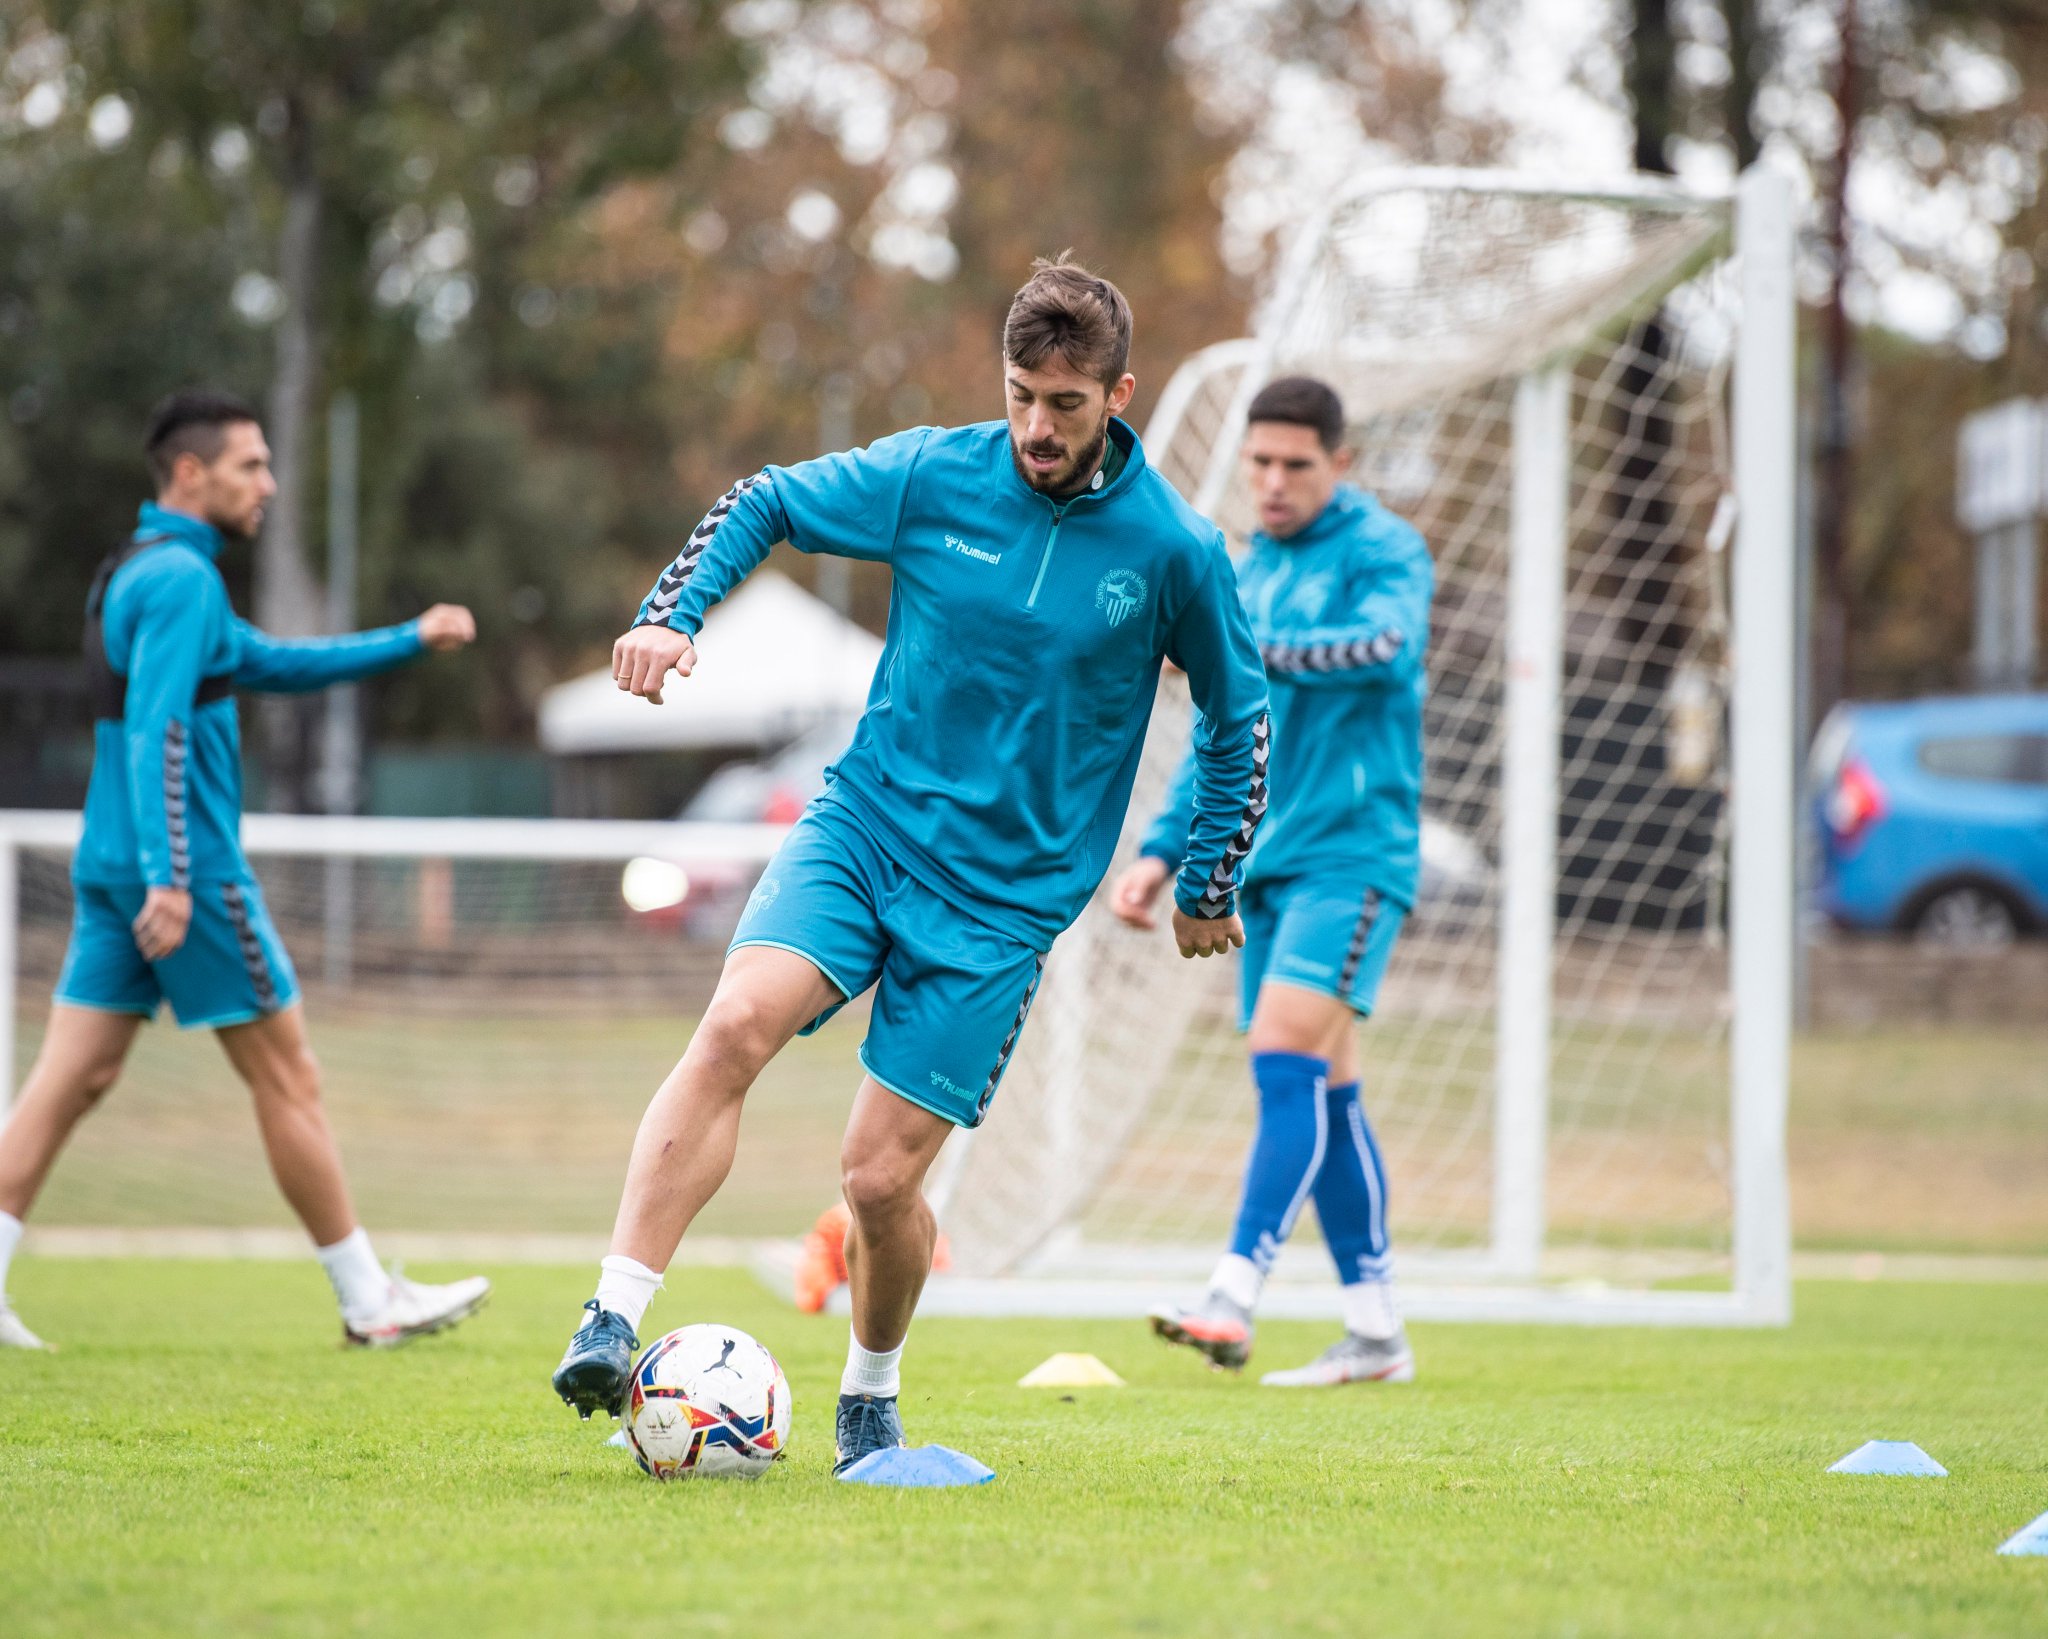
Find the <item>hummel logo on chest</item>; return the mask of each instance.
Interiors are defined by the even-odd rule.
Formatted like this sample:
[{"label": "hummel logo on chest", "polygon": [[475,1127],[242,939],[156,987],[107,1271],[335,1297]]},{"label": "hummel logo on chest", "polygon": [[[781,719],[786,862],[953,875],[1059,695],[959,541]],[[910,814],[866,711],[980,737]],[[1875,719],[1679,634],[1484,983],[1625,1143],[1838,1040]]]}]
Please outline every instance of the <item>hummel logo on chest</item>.
[{"label": "hummel logo on chest", "polygon": [[991,565],[1000,563],[1002,554],[990,552],[972,545],[960,537],[947,533],[944,537],[945,545],[956,553]]}]

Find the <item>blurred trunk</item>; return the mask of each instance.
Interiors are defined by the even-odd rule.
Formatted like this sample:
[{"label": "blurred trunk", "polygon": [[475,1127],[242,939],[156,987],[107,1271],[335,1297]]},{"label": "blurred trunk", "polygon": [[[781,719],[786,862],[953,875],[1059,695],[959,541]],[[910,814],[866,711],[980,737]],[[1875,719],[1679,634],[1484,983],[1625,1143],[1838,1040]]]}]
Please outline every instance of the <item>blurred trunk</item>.
[{"label": "blurred trunk", "polygon": [[1760,158],[1761,144],[1755,128],[1755,107],[1759,83],[1761,46],[1755,0],[1724,0],[1724,17],[1728,34],[1731,75],[1726,95],[1725,120],[1739,172]]},{"label": "blurred trunk", "polygon": [[[1683,596],[1684,563],[1697,544],[1685,538],[1674,491],[1680,440],[1671,407],[1672,331],[1661,309],[1630,328],[1622,368],[1600,411],[1615,462],[1604,500],[1614,549],[1595,590],[1607,604],[1622,648],[1620,661],[1594,670],[1567,654],[1564,740],[1566,810],[1589,812],[1594,792],[1618,799],[1631,813],[1618,837],[1600,835],[1582,823],[1565,822],[1559,836],[1560,913],[1568,919],[1587,914],[1650,926],[1668,915],[1652,862],[1674,845],[1703,852],[1711,843],[1690,820],[1692,795],[1675,787],[1668,773],[1663,725],[1673,673],[1689,642],[1693,615]],[[1631,0],[1632,41],[1627,84],[1633,108],[1635,165],[1643,173],[1668,176],[1675,114],[1675,44],[1666,0]]]},{"label": "blurred trunk", "polygon": [[1630,0],[1631,38],[1626,87],[1633,109],[1635,169],[1642,172],[1668,176],[1672,169],[1666,150],[1674,127],[1675,41],[1670,21],[1668,0]]},{"label": "blurred trunk", "polygon": [[1856,0],[1842,0],[1837,88],[1838,150],[1831,183],[1829,212],[1831,283],[1825,326],[1815,534],[1816,577],[1813,646],[1813,713],[1816,721],[1849,693],[1853,610],[1849,576],[1853,431],[1848,393],[1853,361],[1853,337],[1844,299],[1850,256],[1847,188],[1860,101],[1855,49],[1857,26]]},{"label": "blurred trunk", "polygon": [[[322,198],[304,106],[292,100],[286,137],[286,202],[278,255],[278,276],[287,303],[278,327],[275,364],[268,405],[268,430],[278,488],[256,550],[254,573],[255,622],[279,636],[305,636],[321,631],[323,598],[307,562],[305,517],[308,487],[307,438],[318,371],[316,329],[318,258]],[[261,753],[269,808],[300,813],[311,807],[313,708],[304,698],[267,697],[260,707]]]},{"label": "blurred trunk", "polygon": [[[1678,512],[1671,493],[1676,434],[1668,403],[1672,337],[1662,311],[1638,324],[1632,336],[1635,351],[1618,384],[1610,429],[1622,454],[1621,480],[1611,497],[1618,537],[1616,573],[1630,602],[1621,615],[1620,626],[1636,658],[1633,679],[1645,691],[1644,710],[1654,709],[1688,640],[1690,612],[1684,607],[1679,585],[1687,544],[1675,529]],[[1675,47],[1667,0],[1631,0],[1634,29],[1628,82],[1634,109],[1635,161],[1640,172],[1669,176],[1676,84]]]},{"label": "blurred trunk", "polygon": [[1670,409],[1673,339],[1662,312],[1636,326],[1631,336],[1634,352],[1620,373],[1610,427],[1621,455],[1619,477],[1612,500],[1617,540],[1615,572],[1629,601],[1618,624],[1634,658],[1636,681],[1660,697],[1689,642],[1693,612],[1686,604],[1683,586],[1686,556],[1698,544],[1685,539],[1673,493],[1679,456],[1677,428]]}]

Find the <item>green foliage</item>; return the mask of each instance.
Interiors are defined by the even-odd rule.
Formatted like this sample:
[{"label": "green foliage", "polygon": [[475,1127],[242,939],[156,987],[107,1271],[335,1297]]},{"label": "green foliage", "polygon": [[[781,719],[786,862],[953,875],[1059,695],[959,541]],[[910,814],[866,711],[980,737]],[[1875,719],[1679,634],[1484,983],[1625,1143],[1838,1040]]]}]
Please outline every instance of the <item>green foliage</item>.
[{"label": "green foliage", "polygon": [[[1419,1383],[1284,1396],[1165,1351],[1136,1323],[920,1320],[905,1361],[908,1434],[980,1455],[999,1478],[974,1492],[875,1493],[830,1480],[830,1420],[845,1323],[793,1314],[737,1274],[678,1269],[650,1318],[656,1327],[715,1316],[761,1335],[792,1377],[797,1419],[790,1458],[758,1483],[654,1485],[549,1395],[544,1381],[588,1286],[588,1270],[504,1269],[491,1307],[463,1330],[392,1356],[337,1352],[325,1287],[313,1266],[43,1262],[17,1263],[14,1295],[63,1354],[0,1357],[0,1602],[10,1635],[223,1633],[1273,1634],[1790,1635],[1820,1632],[1990,1636],[2038,1632],[2048,1564],[1995,1556],[1996,1545],[2047,1506],[2048,1415],[2037,1389],[2048,1314],[2035,1289],[1807,1285],[1789,1333],[1418,1326]],[[1916,1439],[1952,1470],[1943,1481],[1834,1477],[1825,1465],[1872,1436]],[[1064,1396],[1012,1385],[1056,1348],[1097,1352],[1131,1385]],[[1258,1363],[1295,1362],[1327,1339],[1319,1327],[1266,1325]]]},{"label": "green foliage", "polygon": [[[610,6],[563,0],[489,10],[448,0],[277,6],[214,0],[131,6],[96,0],[0,0],[0,71],[29,46],[67,89],[66,117],[44,129],[0,126],[0,409],[0,642],[27,652],[69,653],[92,560],[125,528],[144,485],[135,446],[149,403],[173,386],[208,379],[264,401],[282,295],[276,246],[287,192],[308,182],[322,198],[312,309],[320,356],[306,456],[312,475],[305,535],[318,543],[324,441],[317,405],[336,389],[356,392],[365,418],[363,622],[406,618],[434,595],[475,603],[483,625],[475,656],[373,694],[383,727],[409,733],[524,735],[538,687],[603,649],[690,517],[666,458],[673,427],[656,393],[664,292],[657,281],[602,293],[560,264],[585,235],[584,214],[623,178],[676,166],[741,89],[748,57],[708,2]],[[88,108],[108,96],[124,99],[133,127],[105,153],[89,134]],[[248,569],[238,553],[228,567],[245,593]]]},{"label": "green foliage", "polygon": [[[1216,272],[1214,186],[1231,143],[1198,109],[1170,48],[1183,8],[1173,0],[1110,9],[1064,0],[1013,10],[943,3],[912,24],[876,21],[910,56],[884,87],[892,129],[958,176],[957,275],[932,282],[874,258],[875,213],[909,150],[850,160],[824,109],[773,98],[775,139],[760,148],[714,140],[720,118],[762,91],[749,77],[802,6],[769,29],[709,0],[484,8],[461,0],[340,0],[280,7],[239,0],[172,0],[144,7],[99,0],[0,0],[0,190],[20,229],[0,239],[0,289],[31,282],[58,219],[74,223],[67,261],[11,307],[35,333],[0,369],[73,384],[44,409],[33,448],[0,442],[0,583],[41,588],[8,637],[31,651],[67,653],[85,570],[50,574],[66,533],[117,534],[140,487],[131,431],[161,390],[203,376],[263,397],[290,282],[278,249],[291,191],[319,194],[316,402],[345,387],[363,403],[366,464],[363,621],[403,618],[426,596],[463,597],[482,616],[480,650],[462,662],[378,684],[369,697],[382,732],[524,737],[539,687],[599,658],[660,562],[735,474],[926,419],[975,420],[997,412],[992,338],[1031,256],[1072,244],[1124,284],[1139,309],[1140,414],[1186,351],[1241,327],[1241,292]],[[27,44],[67,87],[66,115],[45,130],[6,125],[7,61]],[[791,231],[784,209],[799,190],[824,190],[842,210],[846,231],[812,242]],[[102,97],[125,98],[134,128],[107,154],[88,137],[87,110]],[[308,429],[306,528],[317,575],[323,443],[317,410]],[[887,576],[862,568],[856,606],[879,622]],[[103,447],[90,468],[54,454]]]},{"label": "green foliage", "polygon": [[237,318],[224,297],[259,249],[247,225],[174,148],[153,158],[136,144],[104,155],[70,131],[49,141],[0,138],[0,650],[75,654],[86,589],[97,560],[132,526],[135,504],[147,493],[140,449],[142,423],[150,402],[177,386],[204,379],[258,397],[267,361],[262,336]]}]

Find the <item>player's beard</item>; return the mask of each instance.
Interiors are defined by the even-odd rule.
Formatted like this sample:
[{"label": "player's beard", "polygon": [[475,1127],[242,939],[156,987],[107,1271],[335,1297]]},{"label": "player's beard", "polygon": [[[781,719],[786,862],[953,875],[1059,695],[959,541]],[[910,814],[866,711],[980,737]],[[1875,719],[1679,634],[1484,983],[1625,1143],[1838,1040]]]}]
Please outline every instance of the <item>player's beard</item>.
[{"label": "player's beard", "polygon": [[240,544],[252,543],[260,533],[267,511],[266,507],[259,505],[251,511],[236,515],[229,515],[211,508],[204,510],[204,521],[213,526],[230,542]]},{"label": "player's beard", "polygon": [[[1043,476],[1033,473],[1026,463],[1018,442],[1012,436],[1009,447],[1014,469],[1027,486],[1042,494],[1057,498],[1079,493],[1092,478],[1105,453],[1110,415],[1106,408],[1094,435],[1075,461],[1055,478],[1051,475]],[[1039,453],[1051,453],[1040,446],[1032,446]]]}]

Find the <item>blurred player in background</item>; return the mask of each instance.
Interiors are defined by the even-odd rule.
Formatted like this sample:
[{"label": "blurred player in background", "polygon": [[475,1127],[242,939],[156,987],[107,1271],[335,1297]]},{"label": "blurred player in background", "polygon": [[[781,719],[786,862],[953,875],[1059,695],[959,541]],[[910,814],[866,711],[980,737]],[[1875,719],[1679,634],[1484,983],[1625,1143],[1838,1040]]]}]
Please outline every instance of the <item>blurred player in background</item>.
[{"label": "blurred player in background", "polygon": [[102,562],[88,598],[84,654],[95,720],[95,754],[80,841],[72,862],[75,918],[42,1046],[0,1137],[0,1346],[43,1347],[4,1301],[6,1271],[32,1204],[75,1125],[115,1083],[138,1029],[167,1000],[182,1028],[211,1028],[254,1099],[258,1126],[280,1189],[307,1229],[335,1289],[348,1342],[385,1347],[457,1322],[474,1311],[489,1291],[483,1278],[427,1287],[385,1272],[355,1217],[341,1161],[323,1110],[318,1067],[308,1044],[295,975],[240,844],[241,758],[234,688],[300,693],[372,675],[432,650],[457,650],[475,637],[469,610],[438,604],[404,625],[334,637],[275,639],[234,615],[217,561],[229,542],[254,538],[276,484],[256,414],[239,400],[211,392],[181,392],[157,407],[145,447],[158,492],[131,537]]},{"label": "blurred player in background", "polygon": [[[1262,1379],[1279,1387],[1412,1379],[1415,1365],[1394,1302],[1389,1259],[1386,1170],[1363,1108],[1354,1019],[1368,1016],[1418,877],[1424,659],[1434,568],[1419,533],[1344,478],[1350,463],[1342,402],[1325,383],[1297,376],[1272,382],[1252,400],[1241,460],[1261,525],[1236,574],[1271,686],[1274,739],[1270,780],[1272,811],[1246,867],[1240,1028],[1247,1028],[1260,1114],[1235,1231],[1201,1305],[1155,1312],[1153,1329],[1224,1367],[1240,1369],[1251,1354],[1254,1310],[1270,1267],[1311,1195],[1341,1280],[1345,1336],[1311,1364]],[[1184,766],[1167,804],[1112,893],[1112,910],[1128,924],[1152,927],[1152,907],[1189,834],[1191,770]]]},{"label": "blurred player in background", "polygon": [[1183,955],[1207,955],[1242,943],[1234,883],[1265,802],[1266,686],[1221,535],[1152,470],[1121,412],[1131,398],[1129,306],[1115,287],[1064,260],[1039,263],[1011,306],[1002,339],[1007,422],[905,431],[855,452],[764,471],[735,485],[700,524],[614,650],[618,687],[658,702],[668,673],[690,674],[703,615],[784,538],[800,549],[889,563],[894,581],[884,654],[852,743],[767,870],[740,921],[718,989],[686,1052],[644,1115],[598,1291],[553,1380],[558,1394],[584,1414],[618,1411],[627,1389],[636,1330],[683,1233],[729,1172],[745,1092],[774,1053],[871,987],[876,994],[842,1160],[853,1321],[836,1427],[839,1468],[904,1441],[897,1406],[900,1352],[933,1257],[935,1226],[921,1183],[948,1134],[982,1122],[1017,1043],[1052,943],[1086,903],[1109,862],[1136,772],[1163,657],[1184,668],[1204,717],[1189,770],[1191,821],[1180,837],[1174,930]]}]

